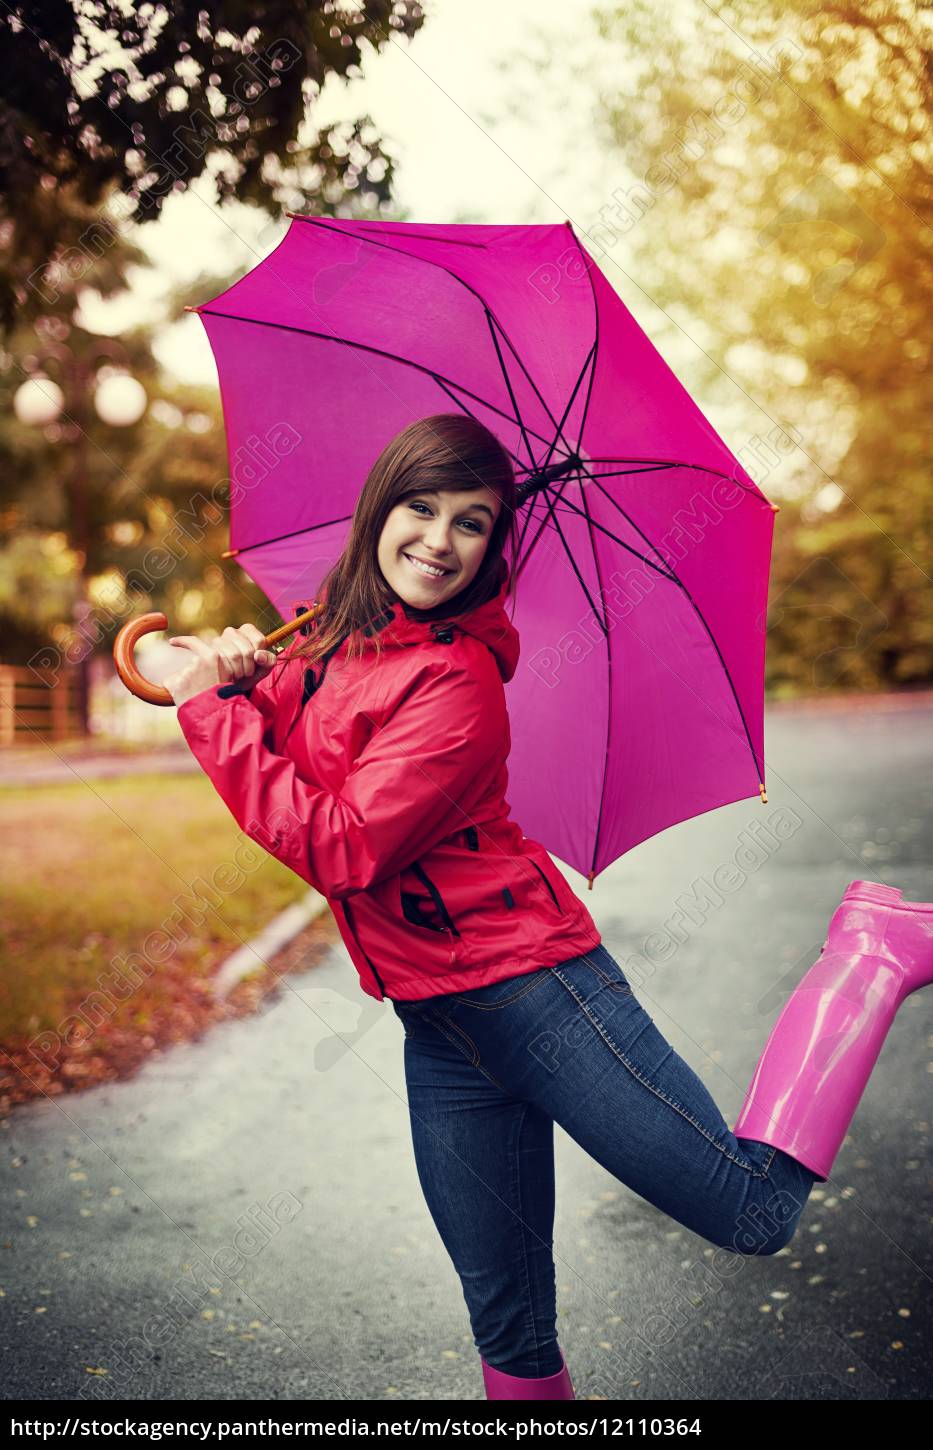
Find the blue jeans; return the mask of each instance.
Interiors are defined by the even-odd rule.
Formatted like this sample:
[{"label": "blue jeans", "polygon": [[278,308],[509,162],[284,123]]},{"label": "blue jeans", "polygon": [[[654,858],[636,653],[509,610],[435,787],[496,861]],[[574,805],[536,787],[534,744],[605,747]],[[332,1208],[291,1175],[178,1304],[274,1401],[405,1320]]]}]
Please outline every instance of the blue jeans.
[{"label": "blue jeans", "polygon": [[404,1055],[412,1137],[418,1175],[429,1211],[460,1279],[477,1350],[494,1368],[527,1378],[551,1375],[562,1367],[556,1328],[556,1296],[552,1241],[555,1201],[553,1127],[555,1122],[613,1176],[657,1208],[714,1245],[739,1254],[773,1254],[792,1239],[816,1176],[778,1148],[733,1135],[704,1083],[667,1042],[634,995],[619,965],[602,944],[582,956],[478,989],[392,1003],[405,1029]]}]

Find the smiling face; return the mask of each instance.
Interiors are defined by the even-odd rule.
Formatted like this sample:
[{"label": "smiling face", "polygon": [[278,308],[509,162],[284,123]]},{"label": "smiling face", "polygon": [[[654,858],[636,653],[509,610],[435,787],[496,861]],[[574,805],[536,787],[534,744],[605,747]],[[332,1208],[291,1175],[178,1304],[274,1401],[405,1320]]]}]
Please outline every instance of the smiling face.
[{"label": "smiling face", "polygon": [[[423,491],[408,495],[388,512],[379,541],[377,560],[386,582],[403,602],[416,609],[430,609],[469,586],[481,566],[501,505],[499,497],[486,486],[461,490]],[[421,568],[416,560],[431,567],[431,571]]]}]

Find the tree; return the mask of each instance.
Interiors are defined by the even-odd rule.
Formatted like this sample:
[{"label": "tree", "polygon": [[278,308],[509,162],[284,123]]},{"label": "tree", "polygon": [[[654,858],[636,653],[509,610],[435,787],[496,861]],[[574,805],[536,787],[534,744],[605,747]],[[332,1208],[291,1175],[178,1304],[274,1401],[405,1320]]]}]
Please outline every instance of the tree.
[{"label": "tree", "polygon": [[[5,333],[45,308],[47,293],[87,266],[88,258],[112,245],[112,230],[158,218],[166,198],[206,173],[213,175],[220,203],[232,198],[276,211],[291,207],[337,215],[350,198],[377,210],[390,196],[393,166],[369,117],[316,131],[308,141],[300,137],[307,114],[330,76],[348,80],[360,75],[365,50],[379,51],[397,36],[411,37],[423,25],[423,9],[412,0],[372,0],[348,6],[329,0],[251,0],[250,5],[208,3],[198,0],[125,6],[116,0],[23,0],[0,8],[0,57],[5,81],[0,104],[0,329]],[[74,204],[64,216],[58,202],[62,187],[73,194]]]},{"label": "tree", "polygon": [[619,170],[621,183],[593,217],[584,240],[612,282],[627,287],[616,260],[658,307],[659,327],[699,341],[681,374],[699,399],[739,401],[745,416],[729,441],[763,435],[778,424],[797,444],[780,459],[748,464],[767,494],[783,504],[776,523],[767,678],[771,690],[875,689],[933,679],[932,543],[929,525],[933,473],[927,441],[929,330],[933,276],[930,253],[933,70],[930,65],[928,13],[903,0],[857,0],[818,6],[803,0],[762,7],[758,0],[678,9],[675,19],[645,0],[627,0],[595,12],[602,53],[593,75],[619,74],[615,84],[598,83],[587,147],[603,139]]}]

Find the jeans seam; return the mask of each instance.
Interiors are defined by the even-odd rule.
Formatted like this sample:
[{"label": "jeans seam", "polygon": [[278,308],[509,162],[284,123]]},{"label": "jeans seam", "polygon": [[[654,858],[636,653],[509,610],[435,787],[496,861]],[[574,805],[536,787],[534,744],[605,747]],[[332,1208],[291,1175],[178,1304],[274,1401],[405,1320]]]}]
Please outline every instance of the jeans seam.
[{"label": "jeans seam", "polygon": [[468,1043],[473,1055],[470,1065],[478,1070],[502,1092],[506,1092],[505,1087],[489,1072],[481,1065],[478,1050],[470,1037],[463,1030],[443,1016],[439,1011],[435,1010],[429,1016],[429,1020],[436,1029],[442,1033],[453,1046],[458,1047],[457,1040],[444,1028],[449,1028],[459,1033],[462,1038]]},{"label": "jeans seam", "polygon": [[774,1156],[773,1152],[766,1165],[760,1170],[746,1160],[740,1159],[726,1147],[716,1141],[702,1125],[696,1121],[684,1107],[669,1097],[646,1078],[636,1066],[628,1060],[624,1053],[613,1040],[602,1022],[580,998],[573,985],[562,976],[559,968],[551,968],[555,975],[560,980],[618,1058],[637,1080],[657,1097],[671,1107],[688,1122],[714,1147],[728,1159],[747,1171],[754,1177],[767,1178],[767,1170]]},{"label": "jeans seam", "polygon": [[523,1104],[513,1148],[514,1160],[514,1183],[517,1208],[516,1218],[518,1223],[521,1242],[524,1297],[530,1332],[530,1338],[533,1343],[537,1370],[540,1362],[540,1354],[531,1288],[531,1279],[527,1253],[527,1243],[521,1186],[521,1138],[528,1112],[528,1103]]},{"label": "jeans seam", "polygon": [[631,985],[614,978],[595,963],[591,962],[593,969],[606,985],[619,992],[632,994],[632,990]]},{"label": "jeans seam", "polygon": [[484,1003],[456,994],[450,994],[453,1000],[477,1010],[496,1011],[518,1000],[539,985],[546,979],[542,976],[529,975],[533,978],[528,984],[508,998],[492,1003]]}]

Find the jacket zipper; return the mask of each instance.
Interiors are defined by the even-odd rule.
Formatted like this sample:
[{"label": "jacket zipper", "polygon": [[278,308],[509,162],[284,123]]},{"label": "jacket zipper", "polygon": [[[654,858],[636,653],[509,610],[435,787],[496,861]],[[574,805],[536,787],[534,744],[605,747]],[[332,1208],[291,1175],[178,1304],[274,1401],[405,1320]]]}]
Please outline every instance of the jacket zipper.
[{"label": "jacket zipper", "polygon": [[361,946],[359,936],[354,924],[350,908],[346,900],[341,903],[349,926],[352,932],[358,948],[370,968],[383,996],[387,996],[385,986],[371,959]]},{"label": "jacket zipper", "polygon": [[317,662],[319,669],[316,674],[314,666],[306,666],[303,672],[302,692],[301,699],[294,717],[283,740],[283,745],[300,718],[307,702],[321,687],[324,681],[330,660],[341,646],[347,637],[346,632]]}]

